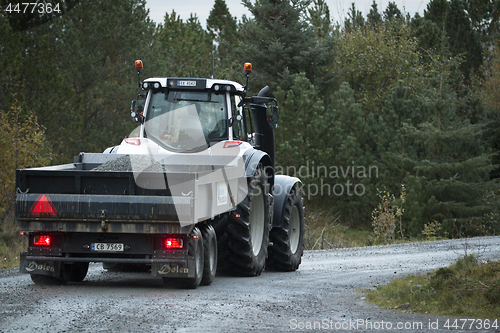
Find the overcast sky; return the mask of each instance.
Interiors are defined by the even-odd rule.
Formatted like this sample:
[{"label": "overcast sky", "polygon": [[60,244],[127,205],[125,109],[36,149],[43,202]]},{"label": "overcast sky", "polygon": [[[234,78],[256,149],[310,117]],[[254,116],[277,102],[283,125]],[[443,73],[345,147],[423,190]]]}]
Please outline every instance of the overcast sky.
[{"label": "overcast sky", "polygon": [[[191,13],[195,13],[204,27],[206,26],[206,22],[215,0],[146,0],[147,6],[150,10],[150,18],[157,23],[162,23],[166,12],[171,13],[173,9],[184,20],[188,19]],[[353,1],[357,9],[361,11],[365,17],[369,11],[373,0],[326,0],[331,12],[331,16],[334,21],[343,22]],[[409,13],[413,16],[417,12],[423,15],[423,11],[426,7],[429,0],[393,0],[402,12]],[[247,9],[241,4],[241,0],[225,0],[231,15],[237,17],[239,22],[244,13],[249,17],[251,16]],[[389,0],[375,0],[378,5],[379,12],[383,12],[387,6]]]}]

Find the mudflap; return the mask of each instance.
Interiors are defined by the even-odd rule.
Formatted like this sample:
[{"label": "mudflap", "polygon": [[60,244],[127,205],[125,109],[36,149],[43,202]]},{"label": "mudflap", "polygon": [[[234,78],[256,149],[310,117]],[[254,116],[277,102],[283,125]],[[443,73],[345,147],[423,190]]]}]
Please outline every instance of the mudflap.
[{"label": "mudflap", "polygon": [[20,253],[20,273],[25,274],[34,274],[51,276],[59,278],[60,274],[61,266],[61,262],[59,262],[48,260],[42,260],[44,261],[36,260],[26,260],[27,253]]},{"label": "mudflap", "polygon": [[186,260],[178,261],[174,261],[167,263],[153,263],[151,266],[151,272],[152,276],[158,277],[175,278],[187,278],[194,277],[196,268],[194,259],[190,259]]}]

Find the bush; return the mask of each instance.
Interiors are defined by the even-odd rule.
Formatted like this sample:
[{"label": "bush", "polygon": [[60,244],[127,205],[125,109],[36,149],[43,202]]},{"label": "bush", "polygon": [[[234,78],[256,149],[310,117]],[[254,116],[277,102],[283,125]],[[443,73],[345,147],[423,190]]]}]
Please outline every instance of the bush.
[{"label": "bush", "polygon": [[0,112],[0,140],[1,144],[0,151],[0,262],[0,268],[5,268],[13,266],[19,263],[18,259],[19,253],[25,245],[22,238],[19,234],[19,230],[14,220],[15,188],[15,175],[16,169],[39,166],[47,164],[50,160],[51,155],[46,143],[43,129],[38,125],[36,116],[29,114],[24,114],[21,108],[15,105],[7,112]]}]

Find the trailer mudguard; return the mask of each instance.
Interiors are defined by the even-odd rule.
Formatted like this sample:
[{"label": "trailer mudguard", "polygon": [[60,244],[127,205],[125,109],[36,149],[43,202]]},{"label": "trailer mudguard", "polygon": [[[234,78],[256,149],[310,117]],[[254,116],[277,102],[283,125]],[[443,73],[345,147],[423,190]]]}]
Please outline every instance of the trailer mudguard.
[{"label": "trailer mudguard", "polygon": [[290,193],[292,188],[297,185],[301,187],[302,183],[299,178],[283,175],[276,175],[275,178],[273,194],[274,198],[274,203],[273,222],[272,227],[281,227],[284,211],[285,201],[287,197]]}]

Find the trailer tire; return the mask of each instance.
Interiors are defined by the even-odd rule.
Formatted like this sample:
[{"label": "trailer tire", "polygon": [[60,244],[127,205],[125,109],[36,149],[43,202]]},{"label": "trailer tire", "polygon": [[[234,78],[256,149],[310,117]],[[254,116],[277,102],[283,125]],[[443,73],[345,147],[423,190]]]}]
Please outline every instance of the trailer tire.
[{"label": "trailer tire", "polygon": [[270,240],[273,244],[269,250],[269,255],[267,267],[282,271],[294,271],[299,267],[303,253],[304,241],[304,206],[300,188],[294,186],[285,198],[282,220],[279,227],[272,228],[270,235]]},{"label": "trailer tire", "polygon": [[214,280],[216,275],[217,265],[217,239],[216,234],[214,228],[210,225],[205,224],[201,224],[199,227],[202,235],[203,241],[204,258],[203,273],[203,277],[200,284],[204,286],[210,285]]},{"label": "trailer tire", "polygon": [[76,262],[71,264],[62,264],[61,269],[61,276],[64,281],[71,282],[80,282],[84,280],[87,274],[89,266],[89,262]]},{"label": "trailer tire", "polygon": [[272,217],[272,198],[269,194],[269,182],[261,164],[259,165],[253,176],[248,179],[248,193],[244,200],[238,205],[236,211],[231,214],[229,223],[227,227],[228,237],[228,252],[227,259],[231,270],[238,275],[249,276],[256,276],[260,275],[265,266],[268,251],[269,239],[269,235]]},{"label": "trailer tire", "polygon": [[30,274],[31,280],[37,285],[62,285],[66,283],[67,282],[59,278],[52,276],[36,274]]}]

